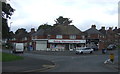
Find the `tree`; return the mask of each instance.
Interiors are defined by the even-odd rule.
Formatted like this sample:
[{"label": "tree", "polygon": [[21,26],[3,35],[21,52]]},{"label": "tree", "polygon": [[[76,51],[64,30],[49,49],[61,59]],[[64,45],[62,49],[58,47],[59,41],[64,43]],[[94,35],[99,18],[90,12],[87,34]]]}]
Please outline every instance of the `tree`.
[{"label": "tree", "polygon": [[10,5],[10,4],[3,2],[2,3],[2,38],[5,39],[10,37],[9,32],[10,30],[8,26],[8,21],[6,20],[11,19],[11,17],[13,13],[15,10],[16,9],[13,9]]},{"label": "tree", "polygon": [[46,30],[47,29],[51,28],[53,26],[46,24],[48,23],[44,24],[43,24],[39,26],[37,30],[44,29]]},{"label": "tree", "polygon": [[26,29],[22,28],[21,28],[17,30],[16,30],[15,34],[19,34],[22,33],[27,34],[27,33]]},{"label": "tree", "polygon": [[60,17],[55,20],[56,24],[53,25],[70,25],[68,24],[72,23],[72,19],[71,21],[70,18],[63,18],[63,16],[58,16]]}]

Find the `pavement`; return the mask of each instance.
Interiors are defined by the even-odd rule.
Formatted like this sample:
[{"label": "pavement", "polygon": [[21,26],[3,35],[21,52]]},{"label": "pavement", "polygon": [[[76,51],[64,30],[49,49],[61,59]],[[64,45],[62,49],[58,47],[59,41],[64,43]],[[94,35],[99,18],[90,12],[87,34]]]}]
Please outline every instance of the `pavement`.
[{"label": "pavement", "polygon": [[119,66],[117,61],[115,61],[113,65],[113,63],[108,63],[103,65],[107,68],[115,69],[119,71],[120,71],[120,66],[119,68],[120,64]]},{"label": "pavement", "polygon": [[24,57],[24,59],[22,60],[13,61],[9,62],[2,62],[2,70],[3,74],[5,72],[41,72],[45,70],[50,69],[56,66],[55,65],[53,62],[47,60],[39,59],[32,58],[28,57]]}]

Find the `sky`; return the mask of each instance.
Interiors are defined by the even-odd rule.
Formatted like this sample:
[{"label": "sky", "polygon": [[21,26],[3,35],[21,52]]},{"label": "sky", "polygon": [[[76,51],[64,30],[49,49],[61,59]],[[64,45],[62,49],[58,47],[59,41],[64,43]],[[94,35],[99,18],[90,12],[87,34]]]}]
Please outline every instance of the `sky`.
[{"label": "sky", "polygon": [[91,25],[95,24],[97,29],[100,29],[102,25],[103,26],[105,26],[107,30],[109,26],[110,27],[118,27],[118,4],[119,0],[11,0],[7,2],[10,3],[12,7],[16,10],[12,16],[12,17],[8,22],[10,29],[14,32],[19,28],[24,28],[29,32],[31,28],[35,28],[36,29],[41,25],[47,23],[50,25],[56,24],[54,20],[60,16],[62,16],[66,18],[71,18],[69,19],[74,21],[70,24],[75,26],[82,31],[84,31],[90,28],[91,26]]}]

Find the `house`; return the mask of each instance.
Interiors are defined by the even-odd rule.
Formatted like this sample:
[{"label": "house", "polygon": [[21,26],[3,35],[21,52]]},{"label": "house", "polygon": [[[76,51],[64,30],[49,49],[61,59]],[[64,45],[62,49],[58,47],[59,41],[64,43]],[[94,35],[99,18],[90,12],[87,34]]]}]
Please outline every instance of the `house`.
[{"label": "house", "polygon": [[55,26],[51,27],[53,28],[45,29],[41,29],[37,31],[37,32],[33,34],[32,38],[34,47],[35,47],[35,50],[50,50],[54,51],[58,50],[60,51],[69,50],[73,50],[75,48],[85,46],[86,41],[82,35],[82,32],[77,28],[73,25],[57,25]]},{"label": "house", "polygon": [[12,35],[13,38],[8,41],[13,44],[13,45],[19,43],[23,43],[24,45],[24,50],[28,50],[28,46],[31,45],[32,45],[31,40],[31,36],[34,32],[35,33],[34,29],[32,28],[30,33],[27,32],[26,29],[20,28],[22,29],[18,29],[16,34],[13,36]]},{"label": "house", "polygon": [[104,44],[104,40],[103,39],[105,38],[104,34],[103,34],[98,30],[96,29],[96,25],[92,25],[90,29],[89,29],[84,32],[85,34],[86,39],[87,43],[86,41],[87,47],[96,47],[97,45],[98,49],[101,49],[105,47]]},{"label": "house", "polygon": [[114,30],[113,30],[115,33],[115,40],[114,41],[116,42],[113,42],[117,45],[119,45],[120,43],[120,28],[116,29],[118,28],[116,26]]}]

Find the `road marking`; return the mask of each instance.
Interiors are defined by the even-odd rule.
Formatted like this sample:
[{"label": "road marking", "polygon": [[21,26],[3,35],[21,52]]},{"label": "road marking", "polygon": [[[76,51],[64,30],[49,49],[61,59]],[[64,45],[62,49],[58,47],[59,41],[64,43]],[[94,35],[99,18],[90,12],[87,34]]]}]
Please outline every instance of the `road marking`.
[{"label": "road marking", "polygon": [[51,68],[55,67],[55,65],[41,65],[46,68]]},{"label": "road marking", "polygon": [[50,69],[55,67],[55,65],[42,65],[43,68],[39,69],[30,70],[26,71],[22,71],[25,72],[41,72],[45,70]]}]

